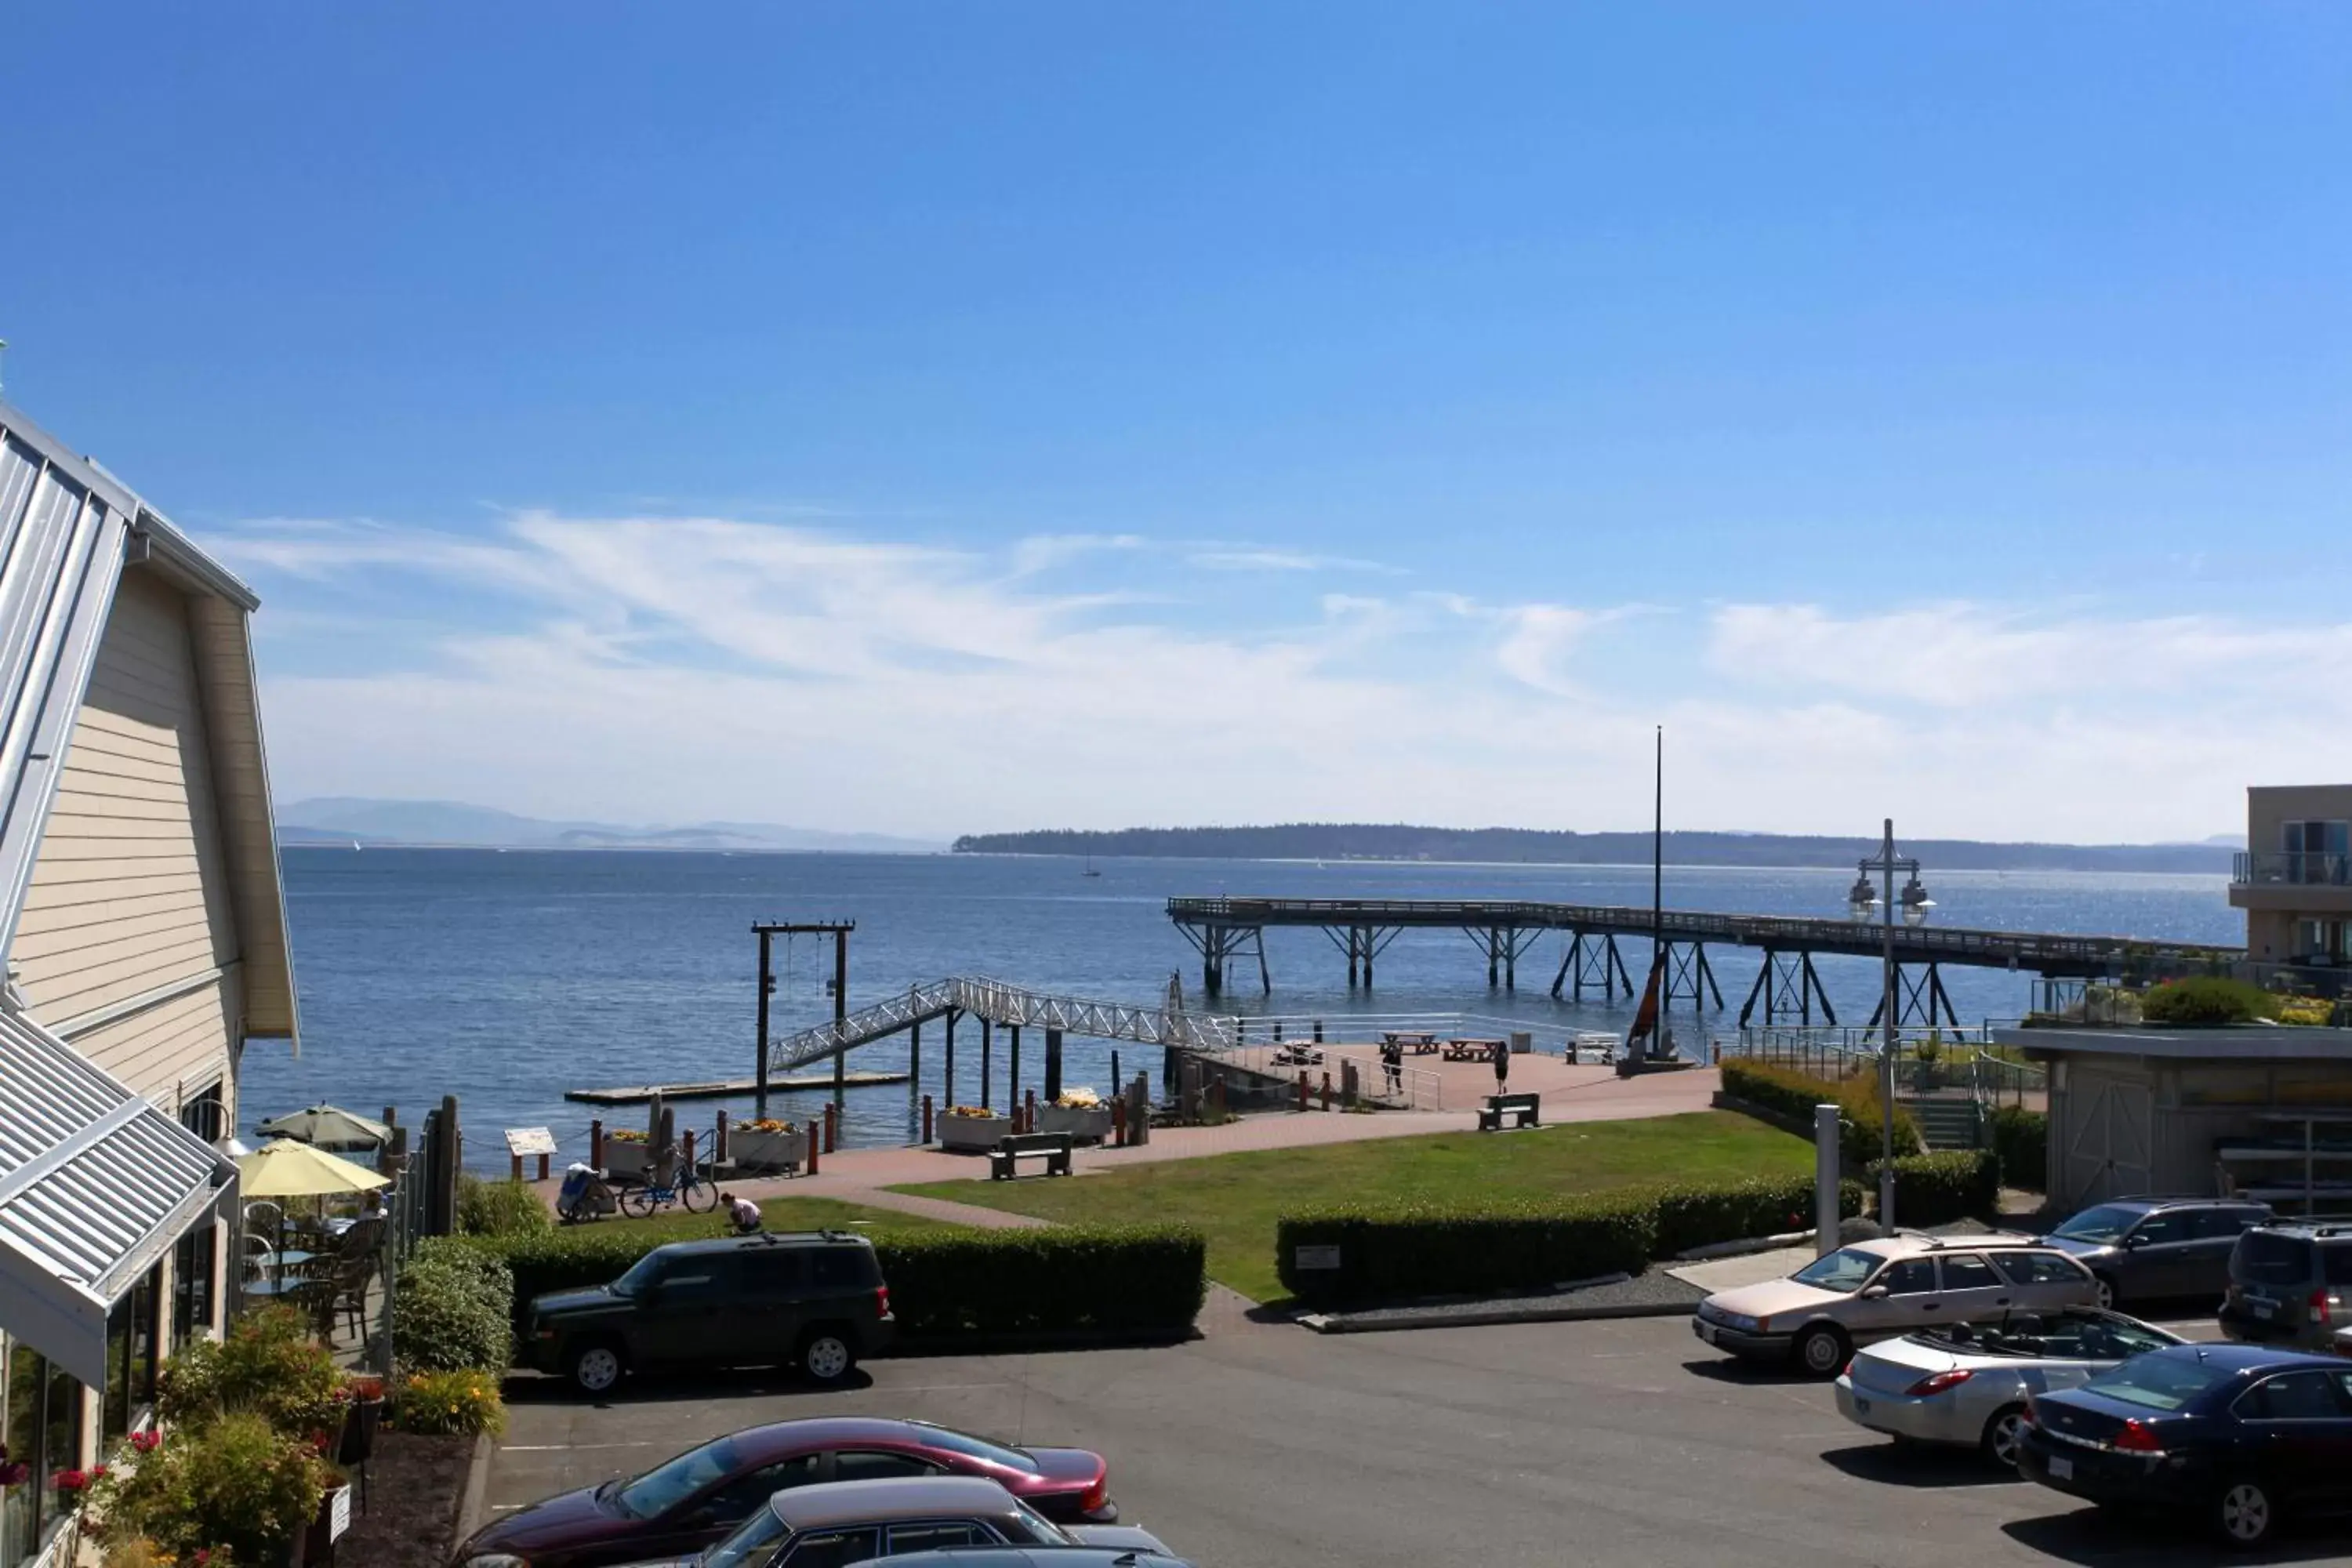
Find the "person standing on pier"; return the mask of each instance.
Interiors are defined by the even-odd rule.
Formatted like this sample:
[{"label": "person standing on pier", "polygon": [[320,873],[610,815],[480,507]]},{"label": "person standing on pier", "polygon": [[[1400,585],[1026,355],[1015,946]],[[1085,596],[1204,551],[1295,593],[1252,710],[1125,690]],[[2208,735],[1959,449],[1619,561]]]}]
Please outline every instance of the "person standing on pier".
[{"label": "person standing on pier", "polygon": [[1402,1047],[1401,1043],[1392,1039],[1382,1043],[1381,1056],[1389,1089],[1392,1096],[1402,1095]]},{"label": "person standing on pier", "polygon": [[1492,1063],[1494,1070],[1497,1095],[1506,1091],[1510,1062],[1510,1047],[1507,1039],[1498,1039],[1494,1042],[1492,1049]]}]

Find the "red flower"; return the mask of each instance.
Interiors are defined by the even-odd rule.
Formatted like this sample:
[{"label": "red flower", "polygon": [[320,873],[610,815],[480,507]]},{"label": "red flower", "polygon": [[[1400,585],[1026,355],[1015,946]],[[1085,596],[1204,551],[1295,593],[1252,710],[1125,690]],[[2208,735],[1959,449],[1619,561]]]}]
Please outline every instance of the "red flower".
[{"label": "red flower", "polygon": [[0,1489],[13,1488],[29,1479],[30,1468],[28,1462],[17,1461],[0,1465]]},{"label": "red flower", "polygon": [[56,1489],[65,1492],[77,1492],[87,1489],[91,1479],[90,1475],[78,1468],[58,1470],[53,1477],[52,1483]]},{"label": "red flower", "polygon": [[91,1468],[89,1473],[89,1479],[93,1482],[106,1476],[109,1472],[110,1467],[104,1463],[100,1463]]},{"label": "red flower", "polygon": [[162,1444],[163,1438],[160,1430],[150,1429],[132,1434],[130,1440],[135,1451],[142,1455],[153,1452]]},{"label": "red flower", "polygon": [[195,1568],[207,1568],[211,1559],[211,1552],[209,1548],[200,1548],[194,1552],[193,1561]]}]

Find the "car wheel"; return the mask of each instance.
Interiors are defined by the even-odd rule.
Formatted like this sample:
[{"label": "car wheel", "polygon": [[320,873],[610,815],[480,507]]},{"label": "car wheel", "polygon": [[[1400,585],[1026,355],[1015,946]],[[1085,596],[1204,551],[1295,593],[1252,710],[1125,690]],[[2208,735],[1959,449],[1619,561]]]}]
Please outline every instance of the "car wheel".
[{"label": "car wheel", "polygon": [[2262,1544],[2271,1537],[2277,1520],[2277,1509],[2266,1488],[2252,1479],[2238,1479],[2226,1483],[2220,1492],[2212,1518],[2222,1538],[2230,1546],[2251,1548]]},{"label": "car wheel", "polygon": [[1990,1462],[2006,1470],[2015,1470],[2024,1426],[2024,1405],[2017,1405],[2001,1408],[1989,1420],[1980,1436],[1979,1449]]},{"label": "car wheel", "polygon": [[801,1342],[799,1362],[803,1373],[813,1382],[822,1384],[835,1384],[847,1377],[856,1365],[856,1353],[846,1335],[834,1327],[811,1330]]},{"label": "car wheel", "polygon": [[2095,1275],[2097,1296],[2096,1304],[2103,1310],[2116,1310],[2121,1299],[2120,1293],[2113,1278],[2105,1273]]},{"label": "car wheel", "polygon": [[609,1342],[590,1342],[574,1350],[569,1359],[569,1377],[575,1390],[594,1397],[608,1393],[620,1382],[625,1369],[621,1352]]},{"label": "car wheel", "polygon": [[1832,1325],[1817,1325],[1802,1332],[1795,1344],[1795,1359],[1800,1368],[1809,1375],[1818,1378],[1834,1377],[1848,1361],[1849,1352],[1844,1334]]}]

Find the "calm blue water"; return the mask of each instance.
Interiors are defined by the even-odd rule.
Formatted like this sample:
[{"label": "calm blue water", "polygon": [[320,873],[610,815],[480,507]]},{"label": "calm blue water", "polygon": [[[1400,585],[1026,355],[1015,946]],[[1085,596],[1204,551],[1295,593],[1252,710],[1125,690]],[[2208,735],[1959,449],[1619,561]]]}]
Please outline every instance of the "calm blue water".
[{"label": "calm blue water", "polygon": [[[1168,896],[1227,893],[1311,897],[1487,897],[1647,904],[1649,868],[1101,860],[1095,879],[1060,858],[290,849],[283,854],[305,1041],[300,1060],[268,1043],[249,1050],[242,1069],[247,1124],[320,1099],[371,1112],[395,1104],[410,1121],[446,1093],[459,1097],[473,1163],[503,1164],[502,1127],[550,1125],[569,1152],[583,1151],[590,1109],[562,1100],[565,1089],[750,1076],[754,1056],[755,921],[851,917],[850,1006],[952,973],[985,974],[1043,990],[1122,1001],[1156,1001],[1174,970],[1199,1005],[1199,961],[1162,912]],[[1624,1029],[1630,1006],[1550,1002],[1547,991],[1565,939],[1548,937],[1522,960],[1517,996],[1487,992],[1483,959],[1466,936],[1438,931],[1403,932],[1381,956],[1376,999],[1348,993],[1343,955],[1318,931],[1268,932],[1273,995],[1259,997],[1253,966],[1221,1005],[1291,1016],[1468,1009],[1522,1017],[1546,1028]],[[2220,877],[1935,872],[1927,869],[1937,924],[2236,942],[2243,934]],[[1839,916],[1851,872],[1669,868],[1668,907]],[[830,952],[803,939],[771,1025],[777,1034],[829,1017]],[[1949,968],[1946,986],[1965,1019],[2017,1016],[2030,1005],[2028,976]],[[853,1142],[905,1140],[910,1096],[899,1086],[851,1090],[846,1111]],[[1819,967],[1843,1021],[1866,1019],[1880,982],[1874,962],[1829,957]],[[1730,1027],[1759,960],[1737,947],[1709,950],[1727,1006],[1706,1022]],[[1110,1047],[1073,1038],[1066,1045],[1066,1080],[1108,1087]],[[957,1099],[976,1100],[977,1027],[959,1030]],[[903,1044],[884,1042],[855,1054],[856,1068],[904,1070]],[[939,1027],[926,1027],[922,1090],[942,1096]],[[1042,1037],[1024,1030],[1024,1083],[1042,1071]],[[819,1112],[821,1095],[782,1096],[784,1116]],[[714,1101],[681,1108],[681,1125],[708,1126]],[[1126,1047],[1127,1071],[1157,1067],[1156,1052]],[[1639,941],[1622,944],[1637,978],[1647,962]],[[994,1057],[1000,1105],[1007,1055],[1001,1031]]]}]

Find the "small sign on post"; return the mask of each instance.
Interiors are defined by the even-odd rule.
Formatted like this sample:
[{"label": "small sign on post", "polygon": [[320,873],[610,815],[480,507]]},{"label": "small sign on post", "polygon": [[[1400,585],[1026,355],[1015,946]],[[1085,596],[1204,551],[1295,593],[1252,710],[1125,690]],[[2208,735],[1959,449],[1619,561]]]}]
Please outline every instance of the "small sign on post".
[{"label": "small sign on post", "polygon": [[538,1178],[543,1181],[549,1178],[549,1159],[556,1152],[556,1143],[551,1131],[544,1127],[504,1130],[504,1135],[510,1155],[510,1175],[517,1183],[524,1179],[524,1158],[532,1154],[538,1157]]},{"label": "small sign on post", "polygon": [[337,1489],[330,1495],[330,1505],[328,1538],[331,1542],[342,1537],[350,1530],[352,1509],[352,1488],[347,1484]]}]

